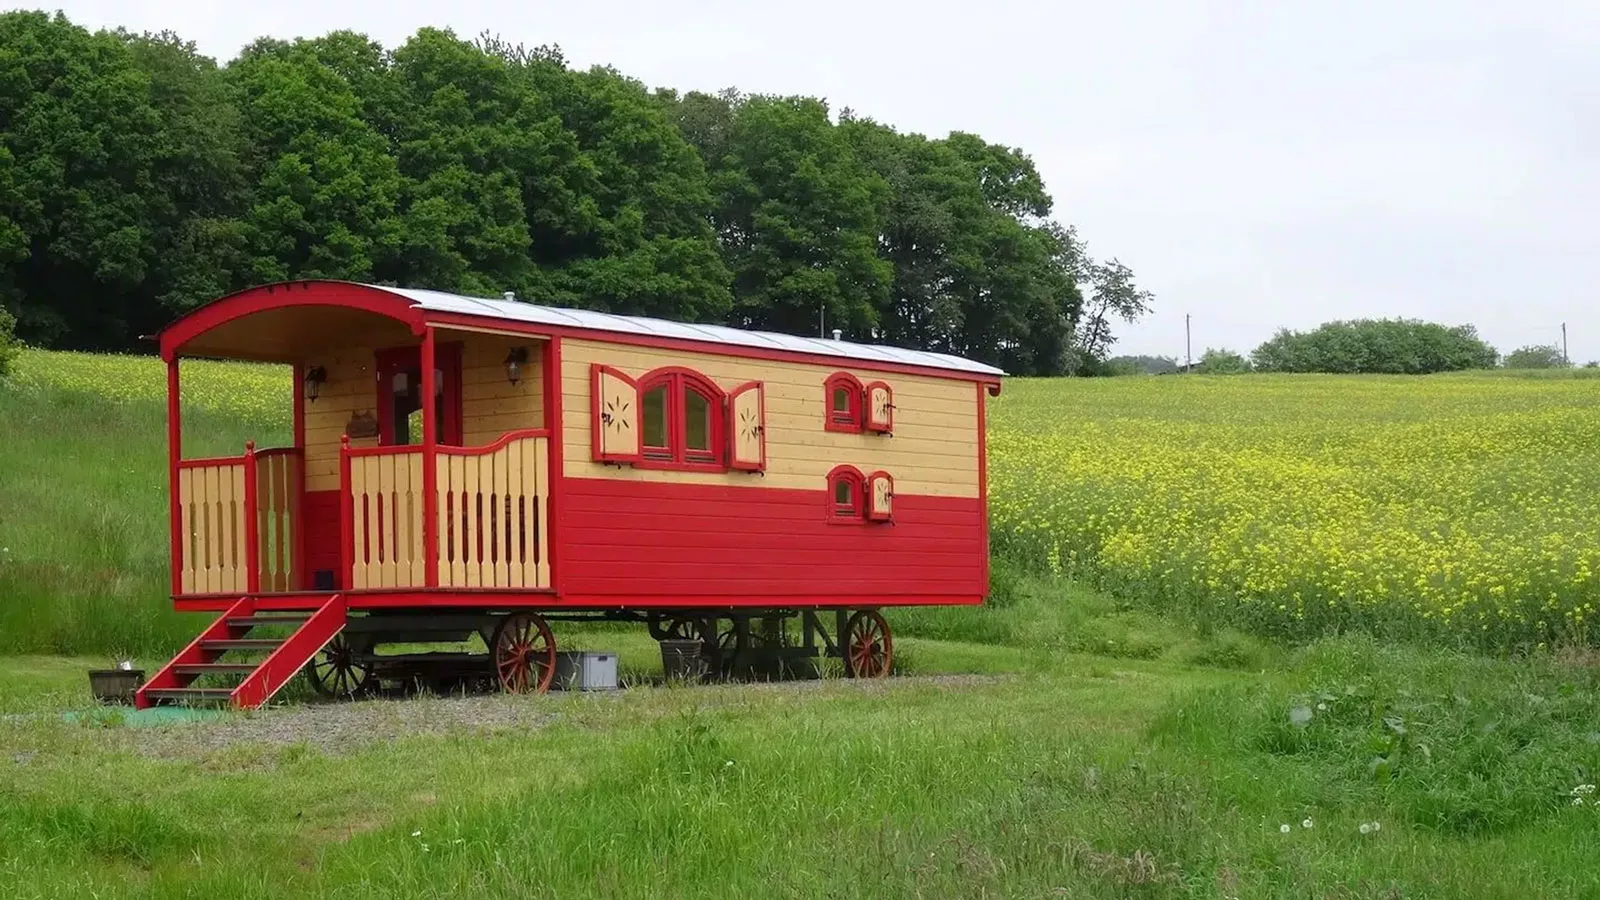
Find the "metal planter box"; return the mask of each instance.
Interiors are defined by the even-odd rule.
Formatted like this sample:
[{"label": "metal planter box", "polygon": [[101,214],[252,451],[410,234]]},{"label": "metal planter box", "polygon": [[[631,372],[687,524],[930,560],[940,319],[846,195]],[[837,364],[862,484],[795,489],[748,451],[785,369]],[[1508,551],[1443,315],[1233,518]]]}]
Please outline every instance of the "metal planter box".
[{"label": "metal planter box", "polygon": [[608,651],[558,651],[553,687],[564,690],[593,691],[617,690],[618,686],[618,665],[616,652]]}]

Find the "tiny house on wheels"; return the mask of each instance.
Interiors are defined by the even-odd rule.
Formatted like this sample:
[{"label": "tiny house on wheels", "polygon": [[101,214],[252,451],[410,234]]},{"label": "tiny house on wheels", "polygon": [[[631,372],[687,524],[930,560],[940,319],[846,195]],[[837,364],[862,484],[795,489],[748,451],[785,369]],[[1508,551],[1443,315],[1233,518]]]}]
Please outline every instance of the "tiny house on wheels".
[{"label": "tiny house on wheels", "polygon": [[[136,693],[138,706],[201,699],[257,707],[302,670],[322,693],[349,696],[396,677],[494,677],[505,691],[543,691],[550,685],[557,658],[551,620],[607,619],[644,622],[654,638],[698,641],[708,670],[728,673],[763,659],[834,655],[854,677],[882,677],[892,667],[892,635],[882,609],[898,606],[979,604],[988,584],[984,404],[1000,390],[1000,369],[944,354],[539,306],[517,301],[329,281],[302,281],[258,287],[218,299],[172,322],[158,337],[167,369],[173,602],[178,610],[219,612],[219,617]],[[293,366],[293,443],[281,449],[245,445],[238,457],[185,458],[182,445],[180,360],[186,357],[263,361]],[[488,653],[378,653],[380,645],[460,642],[482,637]],[[214,676],[237,676],[229,686],[207,688]]]}]

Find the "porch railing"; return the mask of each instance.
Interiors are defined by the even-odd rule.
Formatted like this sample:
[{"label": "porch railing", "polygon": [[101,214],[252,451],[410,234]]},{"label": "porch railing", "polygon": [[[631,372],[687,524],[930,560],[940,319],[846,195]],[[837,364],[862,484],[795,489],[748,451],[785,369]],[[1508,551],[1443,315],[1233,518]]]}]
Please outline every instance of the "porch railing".
[{"label": "porch railing", "polygon": [[542,428],[508,433],[495,443],[479,448],[440,447],[437,452],[437,501],[439,548],[438,578],[440,587],[471,588],[544,588],[550,585],[548,550],[549,437]]},{"label": "porch railing", "polygon": [[486,589],[548,588],[550,584],[548,502],[549,486],[549,437],[544,428],[510,432],[488,446],[473,448],[437,446],[435,461],[436,484],[432,513],[436,518],[437,585],[427,584],[423,458],[420,446],[351,449],[346,441],[341,452],[341,477],[344,487],[343,539],[351,590],[435,587]]},{"label": "porch railing", "polygon": [[177,549],[180,592],[184,594],[242,593],[248,590],[248,555],[246,551],[247,503],[245,493],[245,457],[222,458],[183,460],[178,463],[178,513],[181,518],[180,545]]},{"label": "porch railing", "polygon": [[178,461],[179,546],[176,550],[180,595],[231,594],[294,590],[300,566],[297,527],[302,489],[302,459],[300,450],[289,448],[258,451],[248,442],[243,456]]},{"label": "porch railing", "polygon": [[421,587],[425,585],[424,565],[422,448],[411,446],[350,449],[346,439],[341,450],[342,481],[345,485],[343,544],[349,561],[350,589]]}]

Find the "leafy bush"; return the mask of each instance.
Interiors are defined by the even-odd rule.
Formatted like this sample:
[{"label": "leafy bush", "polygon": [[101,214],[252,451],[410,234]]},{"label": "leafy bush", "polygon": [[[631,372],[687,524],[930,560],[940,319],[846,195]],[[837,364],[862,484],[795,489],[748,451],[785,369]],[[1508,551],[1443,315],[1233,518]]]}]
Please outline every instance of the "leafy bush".
[{"label": "leafy bush", "polygon": [[4,377],[9,371],[17,351],[14,335],[16,320],[4,307],[0,307],[0,377]]},{"label": "leafy bush", "polygon": [[1231,350],[1208,348],[1202,356],[1196,368],[1200,374],[1239,374],[1251,371],[1251,364],[1245,357]]},{"label": "leafy bush", "polygon": [[1508,369],[1544,369],[1569,368],[1570,364],[1559,347],[1551,345],[1532,345],[1522,347],[1507,355],[1504,361],[1504,367]]},{"label": "leafy bush", "polygon": [[1413,320],[1388,319],[1329,322],[1308,333],[1283,329],[1252,353],[1254,369],[1269,372],[1359,374],[1363,373],[1418,374],[1494,368],[1499,354],[1479,337],[1471,325],[1453,327]]}]

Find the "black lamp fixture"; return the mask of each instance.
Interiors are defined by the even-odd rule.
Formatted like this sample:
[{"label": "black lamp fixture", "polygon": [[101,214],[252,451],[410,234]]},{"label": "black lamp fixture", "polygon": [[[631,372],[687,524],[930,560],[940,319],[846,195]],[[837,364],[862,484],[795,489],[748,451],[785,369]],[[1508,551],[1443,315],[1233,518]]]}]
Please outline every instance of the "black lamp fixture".
[{"label": "black lamp fixture", "polygon": [[304,391],[306,399],[313,402],[318,398],[321,386],[327,381],[327,375],[324,367],[316,366],[309,369],[304,376]]},{"label": "black lamp fixture", "polygon": [[519,346],[511,349],[505,360],[506,373],[511,384],[515,385],[521,380],[521,367],[528,361],[528,352],[526,347]]}]

